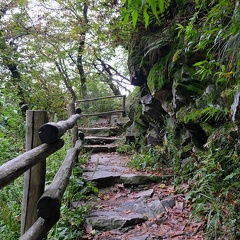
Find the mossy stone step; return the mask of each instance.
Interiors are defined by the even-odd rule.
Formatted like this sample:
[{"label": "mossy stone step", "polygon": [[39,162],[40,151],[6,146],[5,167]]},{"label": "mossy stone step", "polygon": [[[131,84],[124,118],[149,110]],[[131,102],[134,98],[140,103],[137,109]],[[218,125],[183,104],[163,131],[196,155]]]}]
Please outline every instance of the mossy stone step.
[{"label": "mossy stone step", "polygon": [[118,145],[119,144],[106,144],[104,145],[84,145],[84,150],[87,152],[97,153],[100,152],[116,152]]},{"label": "mossy stone step", "polygon": [[86,137],[87,136],[94,136],[103,137],[118,136],[122,133],[122,129],[118,127],[103,127],[99,128],[79,128],[78,130],[84,133]]},{"label": "mossy stone step", "polygon": [[91,136],[87,136],[83,139],[85,140],[85,144],[95,145],[96,143],[96,145],[105,144],[110,144],[116,142],[121,142],[125,141],[125,138],[117,137],[114,136],[110,137],[105,137]]}]

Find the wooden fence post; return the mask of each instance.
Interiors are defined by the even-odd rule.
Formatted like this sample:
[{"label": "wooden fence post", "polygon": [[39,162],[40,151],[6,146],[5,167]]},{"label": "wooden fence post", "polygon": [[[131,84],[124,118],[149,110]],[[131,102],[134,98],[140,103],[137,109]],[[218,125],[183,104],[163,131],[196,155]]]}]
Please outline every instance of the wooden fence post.
[{"label": "wooden fence post", "polygon": [[123,95],[123,104],[122,102],[123,106],[122,105],[123,109],[123,115],[122,113],[123,117],[126,117],[126,95]]},{"label": "wooden fence post", "polygon": [[[24,178],[24,186],[22,207],[21,224],[21,235],[23,235],[34,223],[38,219],[37,208],[37,203],[44,191],[45,184],[46,166],[46,159],[42,159],[42,161],[37,164],[26,172],[25,171]],[[27,151],[41,145],[41,142],[39,136],[39,130],[40,126],[48,122],[48,117],[46,111],[32,111],[30,110],[26,112],[26,151]]]},{"label": "wooden fence post", "polygon": [[[72,133],[72,146],[74,147],[76,143],[76,142],[78,139],[78,127],[76,123],[75,125],[72,129],[71,131]],[[75,114],[75,102],[71,102],[69,105],[69,108],[68,113],[69,117],[70,117]]]}]

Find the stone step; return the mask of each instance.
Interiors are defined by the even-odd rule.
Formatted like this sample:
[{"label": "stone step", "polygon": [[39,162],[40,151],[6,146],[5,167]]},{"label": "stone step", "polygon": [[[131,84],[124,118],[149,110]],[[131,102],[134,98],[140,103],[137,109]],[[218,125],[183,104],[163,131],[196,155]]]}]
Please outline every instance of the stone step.
[{"label": "stone step", "polygon": [[112,186],[117,183],[121,183],[128,187],[131,186],[135,186],[148,184],[155,183],[159,183],[172,177],[172,175],[153,175],[145,173],[135,171],[133,172],[130,168],[123,166],[123,157],[116,153],[111,153],[107,154],[101,153],[96,153],[91,156],[87,166],[84,168],[84,172],[82,176],[86,181],[90,181],[95,182],[98,188],[102,188]]},{"label": "stone step", "polygon": [[89,145],[84,145],[83,147],[86,152],[98,153],[101,152],[116,152],[118,145],[119,144],[113,144],[97,145],[91,145],[87,144]]},{"label": "stone step", "polygon": [[105,137],[118,136],[122,134],[122,129],[118,127],[101,127],[99,128],[80,128],[78,129],[79,131],[84,133],[85,137],[88,136],[92,136]]},{"label": "stone step", "polygon": [[155,218],[160,215],[161,216],[165,215],[166,208],[173,208],[175,205],[175,200],[169,197],[162,200],[152,198],[152,195],[146,195],[144,191],[137,193],[141,196],[139,197],[132,195],[134,201],[126,199],[126,201],[120,202],[121,201],[115,203],[116,205],[115,209],[107,209],[104,211],[100,211],[96,210],[91,213],[86,219],[86,223],[92,226],[93,228],[101,231],[102,230],[125,229],[123,228],[131,227],[151,219]]},{"label": "stone step", "polygon": [[91,145],[110,144],[116,142],[124,142],[125,140],[125,138],[118,137],[112,136],[114,137],[105,137],[91,136],[87,136],[84,138],[85,142],[83,142],[87,145]]}]

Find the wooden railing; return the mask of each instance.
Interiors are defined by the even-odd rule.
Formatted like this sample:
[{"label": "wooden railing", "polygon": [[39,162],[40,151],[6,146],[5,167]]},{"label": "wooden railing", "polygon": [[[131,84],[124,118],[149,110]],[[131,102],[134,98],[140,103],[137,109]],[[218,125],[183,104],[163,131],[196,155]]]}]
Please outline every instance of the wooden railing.
[{"label": "wooden railing", "polygon": [[[26,124],[26,152],[0,166],[0,189],[8,185],[24,173],[24,189],[22,206],[21,225],[21,240],[36,240],[44,238],[60,217],[60,210],[61,200],[68,184],[72,169],[78,157],[79,152],[82,147],[82,143],[84,136],[80,133],[81,139],[78,139],[78,135],[76,123],[80,116],[80,114],[76,114],[73,102],[69,107],[69,118],[65,121],[61,121],[57,123],[49,122],[47,124],[47,113],[44,111],[27,111]],[[46,169],[46,158],[63,147],[64,142],[61,138],[66,131],[72,129],[73,139],[73,147],[69,149],[61,166],[55,176],[52,182],[44,193]]]},{"label": "wooden railing", "polygon": [[110,96],[94,98],[81,100],[76,100],[76,106],[78,103],[89,102],[96,101],[105,99],[118,98],[122,98],[122,108],[118,110],[115,110],[103,112],[98,112],[94,113],[84,114],[80,115],[83,117],[94,116],[104,115],[108,115],[116,113],[122,113],[123,117],[126,115],[126,96],[124,95],[118,95],[114,96]]}]

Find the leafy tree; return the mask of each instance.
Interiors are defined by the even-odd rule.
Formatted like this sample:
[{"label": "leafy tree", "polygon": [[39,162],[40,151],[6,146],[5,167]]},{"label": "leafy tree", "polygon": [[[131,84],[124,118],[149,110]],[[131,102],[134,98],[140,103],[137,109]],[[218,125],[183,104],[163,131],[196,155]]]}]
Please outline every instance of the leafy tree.
[{"label": "leafy tree", "polygon": [[[15,41],[16,40],[18,36],[16,34],[18,31],[18,27],[16,26],[15,32],[14,36],[10,37],[8,33],[4,27],[0,28],[0,59],[2,66],[2,72],[6,74],[6,70],[8,70],[11,74],[9,78],[6,82],[2,81],[2,87],[16,87],[17,89],[17,94],[19,97],[20,101],[19,106],[20,104],[20,107],[24,108],[26,102],[23,88],[22,83],[22,79],[20,67],[20,64],[18,60],[17,45]],[[15,4],[10,1],[10,2],[1,3],[0,8],[0,21],[2,21],[2,18],[5,17],[8,11],[13,11],[18,7],[22,8],[21,7],[21,2],[19,5]],[[18,14],[14,14],[17,15],[16,18],[18,18]]]},{"label": "leafy tree", "polygon": [[[119,59],[119,53],[123,56],[123,51],[116,52],[115,48],[121,44],[121,39],[116,37],[119,32],[117,25],[113,27],[112,23],[119,18],[119,5],[114,1],[106,1],[102,2],[94,1],[78,1],[74,0],[62,1],[58,0],[50,1],[40,1],[21,1],[13,6],[10,0],[9,5],[13,8],[7,12],[9,14],[1,19],[3,28],[2,33],[8,36],[3,40],[7,43],[13,42],[16,47],[15,51],[18,74],[21,70],[21,88],[28,104],[30,109],[37,108],[42,108],[48,111],[52,108],[54,113],[59,106],[57,103],[65,104],[72,99],[86,98],[88,94],[86,87],[86,81],[95,81],[95,79],[105,82],[107,86],[111,89],[113,94],[120,94],[120,88],[127,90],[126,84],[129,84],[126,71],[122,67],[117,70],[112,63],[112,59]],[[52,103],[47,105],[46,101]]]}]

